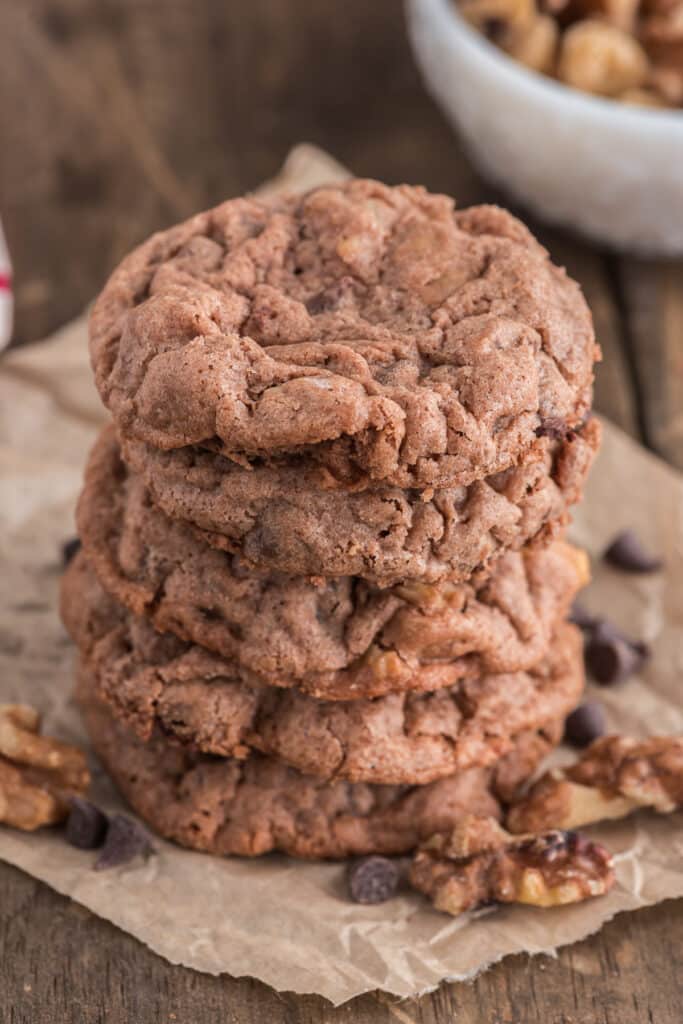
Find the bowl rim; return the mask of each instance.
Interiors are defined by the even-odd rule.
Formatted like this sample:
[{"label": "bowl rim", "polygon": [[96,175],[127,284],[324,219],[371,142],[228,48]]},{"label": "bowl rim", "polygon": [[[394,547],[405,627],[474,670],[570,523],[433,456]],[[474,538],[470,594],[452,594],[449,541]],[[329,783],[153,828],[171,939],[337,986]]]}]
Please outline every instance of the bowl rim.
[{"label": "bowl rim", "polygon": [[510,83],[524,92],[534,92],[547,102],[573,108],[574,112],[596,119],[609,120],[613,125],[615,119],[623,122],[625,126],[637,127],[660,135],[663,130],[683,135],[683,110],[646,108],[619,102],[613,99],[587,93],[528,68],[496,46],[469,24],[460,13],[454,0],[408,0],[414,12],[421,8],[426,11],[430,6],[435,13],[439,9],[450,21],[450,30],[458,34],[461,40],[482,59],[493,73],[503,73]]}]

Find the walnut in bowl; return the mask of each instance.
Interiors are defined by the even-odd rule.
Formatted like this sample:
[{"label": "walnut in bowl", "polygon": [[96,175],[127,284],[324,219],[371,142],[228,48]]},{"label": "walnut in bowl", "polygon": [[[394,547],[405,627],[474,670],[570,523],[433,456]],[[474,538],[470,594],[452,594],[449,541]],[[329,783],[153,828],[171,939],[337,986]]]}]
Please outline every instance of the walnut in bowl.
[{"label": "walnut in bowl", "polygon": [[[661,105],[677,103],[680,44],[673,13],[635,6],[634,0],[603,0],[614,5],[614,22],[595,15],[565,23],[559,6],[563,0],[463,0],[470,22],[452,0],[406,0],[409,30],[416,56],[427,86],[462,135],[480,169],[491,180],[548,221],[563,224],[619,248],[659,254],[683,254],[683,110]],[[477,28],[472,27],[476,2],[481,4]],[[638,29],[632,33],[625,31],[627,16]],[[645,4],[669,4],[672,0],[641,0]],[[594,0],[566,0],[568,4],[598,2]],[[573,83],[560,82],[560,74]]]},{"label": "walnut in bowl", "polygon": [[585,92],[643,106],[663,108],[683,107],[683,2],[674,0],[457,0],[460,12],[468,23],[509,55],[531,69],[548,75]]}]

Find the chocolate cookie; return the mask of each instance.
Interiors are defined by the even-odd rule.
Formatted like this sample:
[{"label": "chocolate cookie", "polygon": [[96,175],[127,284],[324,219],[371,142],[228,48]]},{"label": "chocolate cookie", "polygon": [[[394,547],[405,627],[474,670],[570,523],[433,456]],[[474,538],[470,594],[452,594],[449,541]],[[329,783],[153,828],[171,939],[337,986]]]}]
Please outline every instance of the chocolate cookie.
[{"label": "chocolate cookie", "polygon": [[518,736],[514,749],[491,768],[474,768],[422,787],[368,785],[338,781],[327,784],[258,754],[245,761],[204,756],[170,743],[157,731],[147,744],[126,730],[96,698],[88,671],[80,670],[78,696],[93,747],[132,808],[161,835],[190,848],[221,855],[257,856],[276,850],[304,858],[337,858],[374,853],[390,855],[406,853],[431,834],[449,830],[468,812],[501,818],[500,800],[509,801],[517,789],[529,778],[542,758],[560,741],[562,722],[550,723],[545,731]]},{"label": "chocolate cookie", "polygon": [[435,690],[472,674],[525,670],[539,661],[547,649],[552,631],[567,612],[577,590],[589,580],[586,554],[562,542],[501,555],[487,583],[410,583],[383,590],[349,576],[312,581],[274,573],[245,571],[238,557],[206,546],[186,523],[169,518],[152,504],[146,486],[122,464],[112,430],[103,433],[90,458],[77,515],[79,532],[89,561],[107,592],[134,613],[150,619],[156,627],[202,646],[282,686],[296,686],[313,696],[345,700],[410,689]]},{"label": "chocolate cookie", "polygon": [[226,660],[168,634],[159,634],[149,622],[121,609],[98,585],[93,574],[81,569],[84,558],[79,555],[69,570],[63,603],[65,621],[82,653],[97,692],[141,739],[148,740],[157,728],[179,742],[217,756],[247,757],[252,749],[271,755],[303,772],[327,779],[339,778],[382,784],[424,784],[468,768],[490,764],[510,750],[518,733],[542,728],[575,708],[584,686],[580,633],[575,626],[563,625],[556,630],[548,657],[528,672],[479,675],[434,693],[403,694],[341,702],[320,701],[294,690],[280,689]]},{"label": "chocolate cookie", "polygon": [[383,586],[410,579],[432,582],[446,577],[460,582],[487,568],[491,559],[505,549],[517,549],[533,539],[548,541],[567,523],[569,506],[577,501],[600,440],[599,422],[592,420],[560,441],[549,437],[538,438],[520,465],[466,487],[421,491],[379,486],[357,491],[340,486],[328,472],[304,460],[244,468],[221,456],[195,447],[166,452],[138,442],[123,442],[123,459],[143,478],[156,504],[168,515],[200,527],[205,542],[241,555],[249,564],[295,575],[330,576],[359,576]]},{"label": "chocolate cookie", "polygon": [[127,257],[111,277],[93,310],[90,324],[91,354],[97,385],[122,434],[161,449],[210,444],[239,463],[288,454],[322,465],[344,482],[381,481],[402,487],[463,487],[516,464],[542,431],[563,434],[579,425],[590,406],[594,358],[598,355],[590,314],[579,287],[550,261],[547,253],[520,222],[499,208],[486,206],[456,211],[452,199],[407,186],[390,188],[376,182],[357,180],[317,189],[303,197],[243,198],[227,202],[152,238]]}]

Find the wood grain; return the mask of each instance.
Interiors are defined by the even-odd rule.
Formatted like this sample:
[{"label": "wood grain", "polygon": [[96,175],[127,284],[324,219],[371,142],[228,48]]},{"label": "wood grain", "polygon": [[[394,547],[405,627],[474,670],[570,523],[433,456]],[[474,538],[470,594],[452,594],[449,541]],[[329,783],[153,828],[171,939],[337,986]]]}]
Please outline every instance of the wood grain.
[{"label": "wood grain", "polygon": [[[358,174],[415,182],[456,195],[460,204],[504,199],[479,179],[450,128],[421,87],[405,38],[400,6],[395,0],[348,0],[342,6],[332,0],[133,0],[23,0],[2,5],[0,39],[0,91],[5,100],[0,106],[0,209],[14,260],[17,291],[17,342],[41,337],[84,308],[122,254],[150,232],[272,176],[292,144],[305,139],[326,147]],[[680,1024],[683,1004],[683,900],[615,920],[598,935],[551,958],[511,958],[493,968],[471,985],[445,985],[432,995],[404,1003],[372,994],[334,1012],[321,998],[280,995],[255,981],[207,977],[163,962],[131,938],[13,869],[0,865],[0,1024],[157,1024],[161,1022],[271,1024],[462,1024]],[[585,242],[531,222],[553,255],[580,281],[592,306],[605,357],[596,384],[596,406],[631,433],[644,438],[674,463],[683,466],[683,264],[621,259]]]},{"label": "wood grain", "polygon": [[183,1024],[355,1024],[520,1024],[680,1024],[683,1001],[683,901],[616,918],[595,937],[560,951],[557,958],[516,956],[496,965],[472,983],[443,985],[437,992],[417,1000],[400,1001],[379,993],[369,994],[335,1010],[321,997],[281,994],[254,980],[209,977],[165,962],[107,922],[97,921],[86,911],[13,868],[0,865],[0,958],[0,1024],[163,1024],[176,1021]]}]

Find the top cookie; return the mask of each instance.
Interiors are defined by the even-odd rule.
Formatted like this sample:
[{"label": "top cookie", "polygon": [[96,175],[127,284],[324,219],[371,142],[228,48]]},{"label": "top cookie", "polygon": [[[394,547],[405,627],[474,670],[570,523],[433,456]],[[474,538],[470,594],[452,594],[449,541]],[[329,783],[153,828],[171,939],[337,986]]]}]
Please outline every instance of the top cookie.
[{"label": "top cookie", "polygon": [[90,326],[90,347],[97,385],[122,434],[166,450],[188,445],[208,445],[240,463],[301,453],[326,466],[341,481],[381,480],[401,487],[462,486],[513,465],[541,432],[562,434],[579,423],[590,407],[593,363],[597,353],[590,314],[580,291],[519,221],[497,207],[485,206],[456,211],[452,199],[409,186],[388,187],[374,181],[354,180],[296,198],[234,199],[150,239],[122,261],[94,306]]}]

